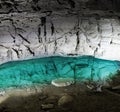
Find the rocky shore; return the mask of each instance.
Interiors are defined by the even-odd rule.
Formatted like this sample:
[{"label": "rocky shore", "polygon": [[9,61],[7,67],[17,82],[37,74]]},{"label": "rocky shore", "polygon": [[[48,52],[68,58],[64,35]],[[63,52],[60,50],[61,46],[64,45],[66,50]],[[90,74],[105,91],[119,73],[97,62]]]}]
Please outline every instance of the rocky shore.
[{"label": "rocky shore", "polygon": [[60,88],[52,86],[53,85],[39,85],[35,87],[24,88],[18,89],[10,89],[5,91],[5,94],[1,95],[0,98],[0,112],[62,112],[97,112],[95,111],[104,112],[108,111],[111,112],[118,112],[120,109],[120,98],[119,93],[111,94],[113,93],[106,89],[105,90],[104,88],[102,92],[95,92],[90,90],[83,84],[75,84],[77,85],[73,85],[66,87],[60,87]]}]

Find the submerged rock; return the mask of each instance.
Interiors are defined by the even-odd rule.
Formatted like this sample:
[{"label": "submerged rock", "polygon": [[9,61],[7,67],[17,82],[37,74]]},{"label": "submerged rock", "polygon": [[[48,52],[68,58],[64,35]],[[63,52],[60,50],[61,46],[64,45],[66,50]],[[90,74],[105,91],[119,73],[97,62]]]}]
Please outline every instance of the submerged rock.
[{"label": "submerged rock", "polygon": [[52,80],[51,84],[57,87],[63,87],[68,86],[72,84],[74,84],[74,79],[70,78],[60,78]]}]

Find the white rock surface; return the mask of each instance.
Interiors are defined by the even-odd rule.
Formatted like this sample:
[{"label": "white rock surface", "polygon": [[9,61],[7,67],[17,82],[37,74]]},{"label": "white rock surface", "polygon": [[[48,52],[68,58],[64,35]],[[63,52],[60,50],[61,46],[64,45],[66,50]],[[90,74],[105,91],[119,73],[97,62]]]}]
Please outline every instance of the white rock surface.
[{"label": "white rock surface", "polygon": [[[33,0],[28,0],[28,3],[24,0],[16,0],[18,10],[12,7],[9,8],[5,8],[6,6],[5,1],[1,1],[0,18],[0,64],[11,60],[26,59],[34,57],[53,55],[59,55],[57,54],[66,55],[73,54],[82,55],[92,55],[99,58],[113,60],[120,60],[120,23],[119,12],[108,12],[101,9],[106,3],[105,1],[101,8],[98,3],[99,7],[92,5],[90,6],[95,8],[95,10],[90,10],[85,3],[89,4],[89,0],[84,1],[82,0],[74,0],[73,6],[69,0],[64,1],[64,0],[60,3],[55,0],[44,0],[36,2]],[[13,12],[7,12],[12,8]],[[119,4],[119,0],[114,1]],[[100,3],[103,3],[102,0],[99,0]],[[111,5],[108,5],[108,6],[110,10]],[[118,5],[116,3],[116,11]],[[15,3],[9,2],[13,5]],[[91,3],[96,1],[92,0]],[[96,8],[100,9],[101,10],[96,10]]]},{"label": "white rock surface", "polygon": [[74,79],[70,78],[60,78],[52,80],[51,84],[57,87],[64,87],[68,86],[72,84],[74,84]]}]

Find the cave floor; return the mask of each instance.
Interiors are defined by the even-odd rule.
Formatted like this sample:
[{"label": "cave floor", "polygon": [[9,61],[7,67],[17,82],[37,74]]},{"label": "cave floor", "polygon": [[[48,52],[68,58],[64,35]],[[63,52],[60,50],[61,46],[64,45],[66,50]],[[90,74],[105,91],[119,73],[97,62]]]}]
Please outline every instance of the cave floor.
[{"label": "cave floor", "polygon": [[[5,94],[0,96],[0,102],[1,100],[0,107],[0,112],[120,112],[120,93],[119,95],[120,90],[118,93],[115,93],[107,89],[103,89],[103,91],[98,93],[90,90],[84,85],[80,84],[76,84],[74,85],[70,85],[72,86],[58,88],[51,85],[47,85],[27,88],[28,89],[16,89],[12,90],[12,89],[7,90]],[[68,96],[68,98],[63,100],[60,103],[60,99],[64,96]]]}]

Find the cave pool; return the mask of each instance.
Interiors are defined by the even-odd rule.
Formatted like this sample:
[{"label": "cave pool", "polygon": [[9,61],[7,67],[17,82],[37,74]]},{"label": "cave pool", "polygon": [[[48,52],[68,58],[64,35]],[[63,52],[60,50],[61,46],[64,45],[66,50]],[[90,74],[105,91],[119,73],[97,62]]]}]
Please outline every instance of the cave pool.
[{"label": "cave pool", "polygon": [[33,85],[34,84],[50,84],[53,79],[60,78],[60,77],[65,78],[70,77],[68,78],[73,78],[77,81],[83,81],[88,80],[105,82],[110,76],[115,74],[120,67],[120,62],[118,61],[105,60],[92,57],[93,56],[87,56],[71,57],[53,56],[48,56],[50,57],[45,57],[32,59],[15,61],[11,61],[0,65],[0,88],[18,87],[29,86]]}]

